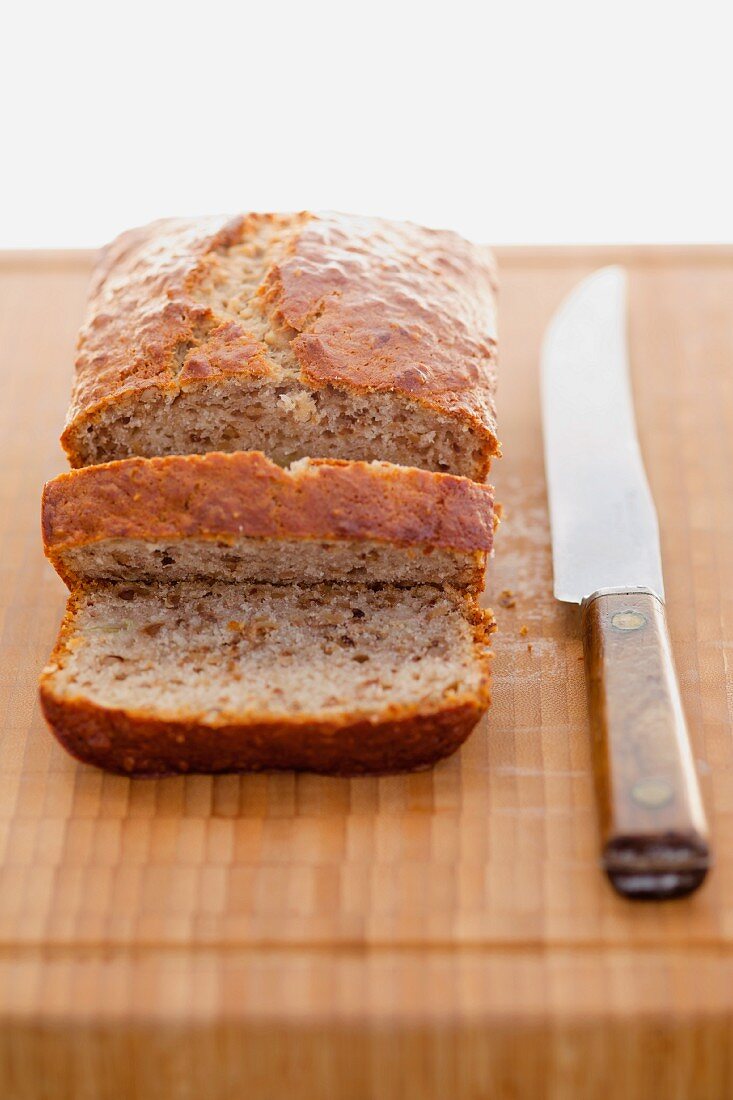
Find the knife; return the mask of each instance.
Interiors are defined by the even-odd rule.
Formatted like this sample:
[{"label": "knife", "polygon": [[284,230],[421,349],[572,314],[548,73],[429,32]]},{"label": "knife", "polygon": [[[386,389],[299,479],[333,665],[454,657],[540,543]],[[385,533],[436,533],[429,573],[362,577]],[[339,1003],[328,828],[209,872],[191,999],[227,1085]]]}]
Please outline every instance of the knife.
[{"label": "knife", "polygon": [[676,677],[666,622],[658,523],[636,433],[626,346],[626,274],[615,265],[598,271],[580,284],[563,303],[550,324],[542,351],[542,408],[553,556],[554,592],[556,599],[579,604],[602,844],[602,865],[617,892],[631,898],[662,899],[687,895],[700,886],[710,865],[708,831]]}]

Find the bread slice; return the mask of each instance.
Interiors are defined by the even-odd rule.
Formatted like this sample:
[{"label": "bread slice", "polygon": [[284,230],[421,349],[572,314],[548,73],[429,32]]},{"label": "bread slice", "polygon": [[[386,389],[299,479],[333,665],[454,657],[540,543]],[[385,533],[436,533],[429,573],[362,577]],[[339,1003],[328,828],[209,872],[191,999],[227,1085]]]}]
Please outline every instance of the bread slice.
[{"label": "bread slice", "polygon": [[92,280],[86,321],[80,335],[75,387],[62,441],[73,467],[128,457],[262,449],[281,466],[307,456],[386,461],[484,479],[497,449],[494,401],[496,347],[493,260],[488,249],[474,246],[452,233],[374,219],[301,213],[292,215],[261,214],[164,221],[123,234],[104,251]]},{"label": "bread slice", "polygon": [[332,774],[380,773],[428,766],[460,746],[488,704],[488,637],[493,621],[468,595],[430,585],[370,587],[356,584],[261,585],[186,581],[175,584],[122,585],[92,584],[72,594],[58,643],[40,682],[43,712],[61,743],[79,760],[130,775],[270,769],[301,769]]},{"label": "bread slice", "polygon": [[345,581],[446,584],[476,591],[482,588],[487,554],[492,546],[494,520],[492,488],[461,478],[381,463],[303,460],[288,469],[282,469],[257,452],[148,459],[135,458],[69,472],[46,484],[43,497],[42,521],[46,553],[69,586],[92,581],[184,580],[193,578],[239,582],[309,583]]}]

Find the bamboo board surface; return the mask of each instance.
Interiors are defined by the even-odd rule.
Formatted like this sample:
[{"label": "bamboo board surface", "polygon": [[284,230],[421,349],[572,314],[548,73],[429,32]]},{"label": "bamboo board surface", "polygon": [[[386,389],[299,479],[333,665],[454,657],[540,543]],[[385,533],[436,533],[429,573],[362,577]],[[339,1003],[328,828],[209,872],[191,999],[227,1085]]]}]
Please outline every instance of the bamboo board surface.
[{"label": "bamboo board surface", "polygon": [[[41,555],[38,515],[41,483],[65,467],[58,443],[91,258],[87,253],[0,253],[0,331],[4,389],[0,412],[0,715],[0,1096],[103,1100],[108,1097],[426,1098],[575,1097],[721,1097],[733,1094],[733,437],[733,253],[729,249],[502,249],[500,423],[505,456],[491,474],[505,510],[486,597],[498,615],[493,708],[461,752],[431,772],[402,777],[348,780],[284,775],[132,781],[87,769],[66,756],[45,728],[36,699],[36,677],[53,644],[64,604],[64,589]],[[717,865],[701,892],[687,900],[647,905],[619,900],[597,870],[597,842],[577,612],[553,601],[537,387],[538,352],[543,329],[562,296],[590,270],[609,261],[630,266],[632,377],[642,445],[660,517],[670,631],[715,843]],[[498,602],[504,589],[514,590],[514,608]]]}]

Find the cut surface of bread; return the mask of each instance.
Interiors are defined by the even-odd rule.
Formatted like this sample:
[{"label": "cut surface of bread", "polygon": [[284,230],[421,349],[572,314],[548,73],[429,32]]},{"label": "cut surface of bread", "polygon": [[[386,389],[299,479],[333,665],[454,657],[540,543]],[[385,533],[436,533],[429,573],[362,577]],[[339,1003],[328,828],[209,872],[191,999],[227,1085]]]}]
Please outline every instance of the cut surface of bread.
[{"label": "cut surface of bread", "polygon": [[42,520],[46,553],[68,585],[94,580],[180,580],[196,578],[277,583],[339,581],[447,584],[474,590],[482,588],[487,554],[492,546],[494,519],[492,489],[466,479],[381,463],[304,460],[285,470],[257,452],[148,459],[136,458],[73,471],[48,482],[43,493]]},{"label": "cut surface of bread", "polygon": [[68,582],[80,577],[98,580],[140,581],[149,578],[172,581],[200,578],[233,582],[309,583],[355,581],[372,584],[384,582],[408,586],[417,583],[448,584],[475,590],[483,586],[485,553],[463,554],[439,549],[428,552],[412,548],[401,548],[369,540],[338,541],[281,539],[269,543],[259,539],[235,539],[225,543],[192,537],[171,541],[154,541],[139,539],[112,539],[68,550],[61,557],[61,573]]},{"label": "cut surface of bread", "polygon": [[83,761],[129,774],[152,775],[180,772],[291,768],[338,774],[393,771],[427,766],[456,749],[488,705],[488,635],[492,625],[489,613],[480,610],[471,596],[429,585],[368,587],[363,585],[240,585],[194,581],[175,584],[94,584],[74,591],[57,646],[41,679],[41,699],[46,718],[65,747]]},{"label": "cut surface of bread", "polygon": [[305,456],[384,460],[483,479],[498,448],[495,427],[495,269],[489,249],[472,245],[452,233],[399,223],[334,214],[251,214],[230,218],[170,219],[123,234],[104,251],[92,280],[86,321],[80,335],[75,387],[62,441],[73,466],[96,464],[133,455],[147,456],[261,449],[281,465]]}]

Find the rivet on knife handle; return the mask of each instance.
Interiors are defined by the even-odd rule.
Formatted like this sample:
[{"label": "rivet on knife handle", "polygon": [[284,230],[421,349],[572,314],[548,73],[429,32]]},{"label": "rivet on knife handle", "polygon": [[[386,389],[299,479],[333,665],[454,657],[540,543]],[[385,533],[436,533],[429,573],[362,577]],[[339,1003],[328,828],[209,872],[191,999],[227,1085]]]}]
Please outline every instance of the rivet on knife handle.
[{"label": "rivet on knife handle", "polygon": [[663,604],[651,591],[597,593],[582,604],[582,625],[602,837],[602,864],[616,890],[628,897],[661,899],[687,895],[699,886],[711,864],[707,828],[674,667]]}]

